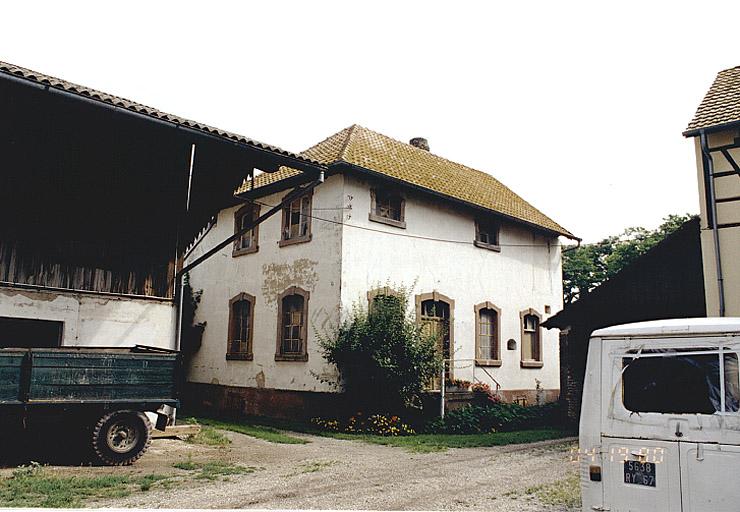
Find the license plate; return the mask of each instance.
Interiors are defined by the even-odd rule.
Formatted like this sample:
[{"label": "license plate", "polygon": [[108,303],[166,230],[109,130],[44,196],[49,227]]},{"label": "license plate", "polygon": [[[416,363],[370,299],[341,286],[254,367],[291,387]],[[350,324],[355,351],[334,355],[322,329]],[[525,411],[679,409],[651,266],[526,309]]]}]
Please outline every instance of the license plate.
[{"label": "license plate", "polygon": [[624,483],[631,484],[654,487],[656,486],[656,467],[655,463],[634,461],[624,461]]}]

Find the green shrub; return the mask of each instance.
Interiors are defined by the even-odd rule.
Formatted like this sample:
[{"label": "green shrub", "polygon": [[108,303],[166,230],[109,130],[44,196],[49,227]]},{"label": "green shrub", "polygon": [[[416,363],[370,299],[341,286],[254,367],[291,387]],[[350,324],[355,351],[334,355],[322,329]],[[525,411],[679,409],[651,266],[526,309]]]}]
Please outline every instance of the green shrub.
[{"label": "green shrub", "polygon": [[443,419],[439,418],[427,424],[426,431],[430,433],[463,434],[472,434],[503,431],[509,431],[557,426],[560,422],[561,416],[558,403],[527,407],[514,403],[490,402],[484,405],[472,405],[448,412]]},{"label": "green shrub", "polygon": [[369,311],[356,304],[349,317],[333,332],[318,337],[325,358],[338,368],[340,379],[339,384],[353,408],[371,412],[380,411],[400,411],[407,407],[421,407],[421,397],[427,383],[442,370],[442,359],[437,349],[437,340],[435,336],[424,333],[408,313],[408,296],[404,295],[378,295]]}]

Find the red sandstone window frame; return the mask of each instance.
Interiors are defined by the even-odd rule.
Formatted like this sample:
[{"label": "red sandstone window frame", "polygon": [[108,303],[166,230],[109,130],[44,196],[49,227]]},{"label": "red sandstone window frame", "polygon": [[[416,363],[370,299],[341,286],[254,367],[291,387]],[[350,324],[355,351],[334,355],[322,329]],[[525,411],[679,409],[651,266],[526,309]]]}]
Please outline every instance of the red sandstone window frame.
[{"label": "red sandstone window frame", "polygon": [[[520,312],[521,339],[520,348],[520,364],[522,368],[543,368],[542,351],[542,316],[535,310],[530,308]],[[524,359],[524,347],[528,337],[532,344],[532,358],[528,359]],[[536,327],[532,330],[527,328],[526,323],[527,317],[532,317],[536,319]],[[534,335],[534,341],[530,338]]]},{"label": "red sandstone window frame", "polygon": [[[255,253],[258,252],[259,228],[257,224],[254,228],[235,240],[232,252],[232,257]],[[249,202],[234,212],[234,232],[235,234],[241,230],[242,226],[242,220],[246,217],[251,217],[251,221],[259,218],[260,210],[260,206]],[[247,247],[243,247],[242,243],[245,237],[249,238],[251,244]]]},{"label": "red sandstone window frame", "polygon": [[[254,325],[254,308],[256,299],[253,295],[243,292],[232,298],[229,302],[229,317],[227,337],[227,341],[226,360],[247,360],[251,361],[253,357],[252,345]],[[246,318],[247,328],[247,340],[240,340],[246,349],[234,351],[234,344],[235,332],[239,326],[237,314],[235,311],[236,307],[239,302],[247,302],[249,305],[249,311]]]},{"label": "red sandstone window frame", "polygon": [[[311,230],[312,226],[312,206],[313,190],[294,200],[283,208],[282,212],[281,231],[279,243],[279,247],[308,242],[312,240],[312,234]],[[297,204],[298,220],[296,225],[293,221],[294,205]],[[292,225],[298,226],[298,234],[291,235]],[[301,234],[301,226],[305,226],[305,233]],[[307,205],[304,212],[304,203]]]},{"label": "red sandstone window frame", "polygon": [[399,292],[388,286],[381,286],[373,289],[367,292],[368,308],[369,312],[372,308],[375,300],[379,297],[385,296],[398,298],[402,304],[403,298],[403,294]]},{"label": "red sandstone window frame", "polygon": [[[474,306],[475,318],[475,364],[478,366],[491,366],[498,367],[502,366],[500,339],[501,310],[491,302],[487,301]],[[494,313],[493,333],[483,334],[483,325],[481,313],[488,311]],[[486,355],[493,357],[482,357],[481,350],[481,337],[488,336],[490,340],[492,352]],[[491,325],[487,325],[487,331],[491,329]]]},{"label": "red sandstone window frame", "polygon": [[[292,286],[279,295],[278,300],[277,332],[275,361],[287,361],[304,362],[308,360],[308,353],[307,349],[308,339],[308,305],[310,297],[310,292],[301,288],[296,286]],[[298,296],[302,298],[301,321],[299,328],[299,333],[301,346],[299,351],[291,352],[284,352],[284,338],[285,328],[288,327],[292,329],[295,325],[286,326],[284,316],[286,299],[294,296]]]}]

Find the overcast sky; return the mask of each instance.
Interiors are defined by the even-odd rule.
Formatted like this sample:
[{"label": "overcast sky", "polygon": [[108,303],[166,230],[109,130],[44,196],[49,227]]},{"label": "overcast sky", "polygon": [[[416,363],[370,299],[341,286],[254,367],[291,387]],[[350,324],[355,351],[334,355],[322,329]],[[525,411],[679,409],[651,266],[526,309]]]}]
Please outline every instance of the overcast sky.
[{"label": "overcast sky", "polygon": [[588,242],[639,225],[653,228],[669,213],[699,212],[693,144],[681,135],[717,71],[740,64],[739,2],[693,2],[689,4],[621,1],[610,7],[601,2],[452,2],[412,1],[320,2],[128,2],[16,2],[4,5],[0,45],[0,59],[128,98],[176,114],[299,152],[354,122],[404,141],[418,135],[428,138],[432,152],[492,174],[545,213]]}]

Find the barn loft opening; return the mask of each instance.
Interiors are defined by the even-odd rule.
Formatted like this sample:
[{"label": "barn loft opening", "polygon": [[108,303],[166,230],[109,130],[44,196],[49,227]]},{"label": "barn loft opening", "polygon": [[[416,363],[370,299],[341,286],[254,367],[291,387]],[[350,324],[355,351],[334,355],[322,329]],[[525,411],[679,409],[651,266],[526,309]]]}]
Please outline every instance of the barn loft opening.
[{"label": "barn loft opening", "polygon": [[[283,165],[302,171],[302,181],[309,182],[323,171],[319,164],[303,157],[239,136],[173,116],[130,101],[0,62],[0,219],[0,285],[67,289],[169,298],[174,296],[175,266],[184,249],[221,209],[239,203],[233,192],[254,169],[275,172]],[[189,172],[192,146],[196,146],[188,211]]]}]

